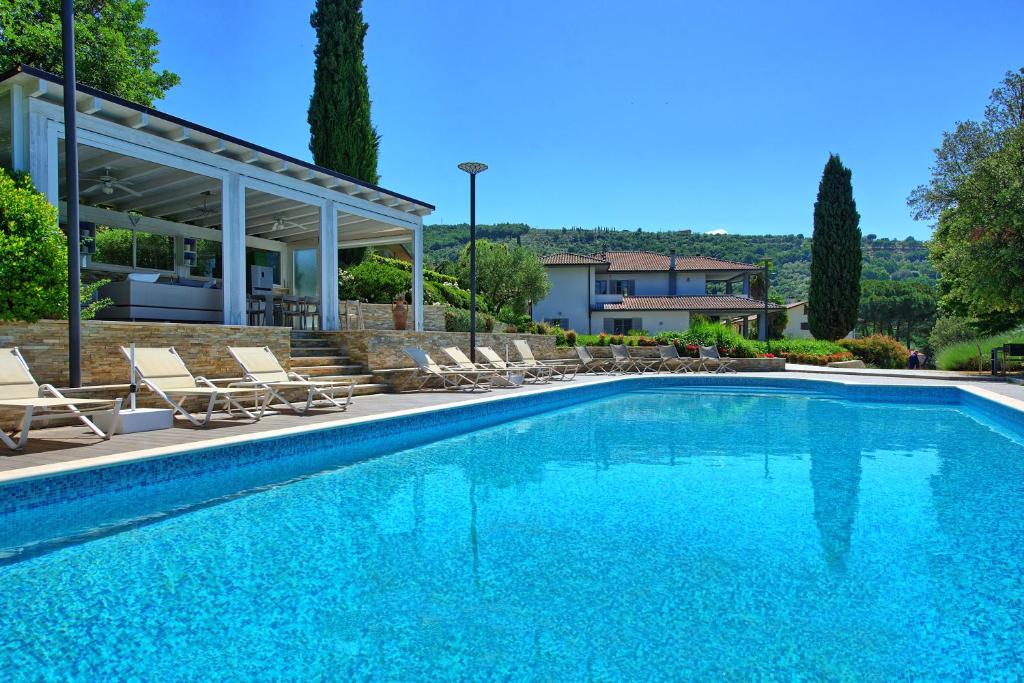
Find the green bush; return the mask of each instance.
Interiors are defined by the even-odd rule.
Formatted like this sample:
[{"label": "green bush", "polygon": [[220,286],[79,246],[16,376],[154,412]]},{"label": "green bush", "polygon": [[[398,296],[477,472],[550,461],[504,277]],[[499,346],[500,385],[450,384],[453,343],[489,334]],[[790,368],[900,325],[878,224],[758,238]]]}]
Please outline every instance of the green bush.
[{"label": "green bush", "polygon": [[843,339],[838,342],[840,346],[849,351],[857,358],[875,367],[886,369],[898,369],[907,367],[909,351],[900,341],[884,335],[876,334],[856,339]]},{"label": "green bush", "polygon": [[757,347],[730,326],[714,322],[695,316],[691,321],[689,329],[683,332],[663,332],[656,335],[654,339],[656,344],[675,344],[680,351],[694,351],[688,347],[701,346],[715,346],[724,355],[741,358],[757,357],[758,353]]},{"label": "green bush", "polygon": [[825,340],[805,339],[785,339],[773,340],[769,343],[757,341],[751,342],[759,353],[765,353],[770,352],[777,356],[782,356],[789,353],[806,355],[823,356],[846,352],[844,348],[835,342]]},{"label": "green bush", "polygon": [[[445,329],[449,332],[470,332],[470,313],[468,309],[460,309],[448,307],[445,311]],[[476,323],[476,332],[494,332],[496,321],[493,316],[478,311]]]},{"label": "green bush", "polygon": [[0,168],[0,320],[10,321],[17,320],[32,322],[42,318],[64,318],[67,314],[68,257],[66,237],[58,226],[56,209],[47,202],[44,195],[37,192],[27,174],[11,175]]},{"label": "green bush", "polygon": [[931,351],[936,354],[947,347],[960,343],[969,341],[977,337],[977,333],[965,318],[945,316],[937,319],[928,338],[928,345]]},{"label": "green bush", "polygon": [[[1018,331],[974,339],[946,346],[938,352],[935,361],[938,368],[942,370],[958,371],[971,370],[985,370],[989,368],[991,350],[1009,343],[1024,343],[1024,331]],[[1009,369],[1017,369],[1015,365]]]}]

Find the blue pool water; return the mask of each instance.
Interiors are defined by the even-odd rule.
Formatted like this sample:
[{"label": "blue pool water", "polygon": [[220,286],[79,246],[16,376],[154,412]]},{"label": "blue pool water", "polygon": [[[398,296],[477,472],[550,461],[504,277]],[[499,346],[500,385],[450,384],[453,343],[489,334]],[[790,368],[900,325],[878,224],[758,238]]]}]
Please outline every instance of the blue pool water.
[{"label": "blue pool water", "polygon": [[[840,680],[1010,678],[1024,676],[1024,440],[1011,427],[959,406],[855,402],[820,396],[757,391],[666,388],[622,393],[306,476],[203,506],[0,563],[0,667],[6,680],[178,680],[245,679],[446,680],[652,680],[792,678]],[[39,516],[9,514],[7,538],[49,534]]]}]

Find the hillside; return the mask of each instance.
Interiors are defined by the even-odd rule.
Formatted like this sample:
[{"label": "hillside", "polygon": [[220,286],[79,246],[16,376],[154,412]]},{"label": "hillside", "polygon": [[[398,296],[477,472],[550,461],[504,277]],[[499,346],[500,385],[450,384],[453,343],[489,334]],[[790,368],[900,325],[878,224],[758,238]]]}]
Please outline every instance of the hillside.
[{"label": "hillside", "polygon": [[[518,242],[542,255],[564,251],[590,253],[606,250],[645,250],[667,253],[674,248],[681,255],[701,255],[756,264],[766,256],[774,261],[773,290],[787,298],[806,299],[810,274],[810,239],[802,235],[710,235],[688,231],[656,232],[580,228],[536,229],[524,224],[478,225],[477,237],[495,241]],[[876,280],[936,279],[937,275],[929,261],[926,243],[911,239],[902,240],[882,238],[866,235],[863,241],[864,261],[863,278]],[[428,262],[443,269],[443,264],[455,260],[468,241],[468,224],[427,226],[424,235],[424,246]]]}]

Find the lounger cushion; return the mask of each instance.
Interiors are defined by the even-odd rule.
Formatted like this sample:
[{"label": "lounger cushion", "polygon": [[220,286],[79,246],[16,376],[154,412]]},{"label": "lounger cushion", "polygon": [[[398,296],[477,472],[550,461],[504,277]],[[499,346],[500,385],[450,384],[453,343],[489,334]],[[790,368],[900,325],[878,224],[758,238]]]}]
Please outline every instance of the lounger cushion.
[{"label": "lounger cushion", "polygon": [[105,399],[80,399],[62,398],[37,397],[33,398],[10,399],[6,398],[0,399],[0,407],[24,407],[31,406],[41,408],[48,408],[74,406],[90,406],[104,405],[109,407],[113,404],[113,400]]}]

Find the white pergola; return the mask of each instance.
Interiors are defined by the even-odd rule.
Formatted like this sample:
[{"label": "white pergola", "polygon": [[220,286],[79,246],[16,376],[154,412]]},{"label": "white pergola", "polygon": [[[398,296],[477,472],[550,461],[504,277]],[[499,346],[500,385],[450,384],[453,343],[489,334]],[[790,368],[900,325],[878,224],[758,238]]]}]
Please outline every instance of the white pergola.
[{"label": "white pergola", "polygon": [[[338,329],[337,249],[386,244],[408,244],[413,255],[413,307],[417,330],[422,328],[423,217],[433,211],[432,205],[81,85],[77,93],[81,220],[98,224],[222,242],[223,324],[246,325],[246,246],[280,253],[287,264],[292,250],[318,246],[322,329]],[[0,77],[0,96],[10,95],[9,135],[12,168],[29,172],[38,188],[64,215],[63,156],[63,86],[61,77],[23,65]],[[91,178],[105,173],[128,185],[130,191],[115,187],[107,194]]]}]

